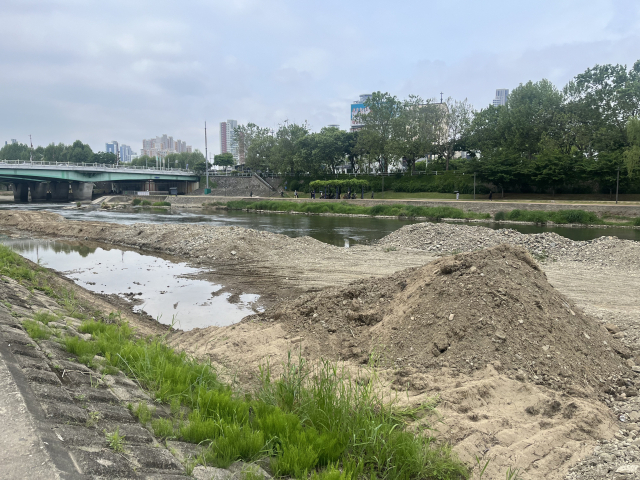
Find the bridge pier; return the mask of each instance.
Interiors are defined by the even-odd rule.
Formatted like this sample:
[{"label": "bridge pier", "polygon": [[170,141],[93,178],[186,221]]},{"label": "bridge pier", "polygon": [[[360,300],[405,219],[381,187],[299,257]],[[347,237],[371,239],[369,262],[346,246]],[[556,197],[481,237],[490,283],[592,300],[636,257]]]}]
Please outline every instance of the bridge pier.
[{"label": "bridge pier", "polygon": [[51,198],[52,201],[61,201],[65,202],[69,201],[69,182],[50,182]]},{"label": "bridge pier", "polygon": [[44,182],[30,182],[29,184],[31,195],[31,201],[34,202],[41,201],[45,201],[47,198],[48,183]]},{"label": "bridge pier", "polygon": [[28,194],[29,192],[28,187],[28,183],[22,183],[14,182],[13,185],[14,198],[14,202],[19,203],[28,203]]},{"label": "bridge pier", "polygon": [[73,198],[74,201],[91,201],[92,199],[93,188],[94,184],[91,182],[72,182],[71,186]]}]

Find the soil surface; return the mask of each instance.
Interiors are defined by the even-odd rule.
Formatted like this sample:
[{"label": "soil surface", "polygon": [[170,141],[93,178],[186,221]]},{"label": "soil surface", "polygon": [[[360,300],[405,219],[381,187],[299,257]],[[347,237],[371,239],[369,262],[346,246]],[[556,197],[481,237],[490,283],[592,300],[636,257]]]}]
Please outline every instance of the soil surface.
[{"label": "soil surface", "polygon": [[[554,234],[526,235],[507,229],[496,231],[478,226],[423,223],[404,227],[374,245],[342,249],[307,238],[292,239],[286,236],[238,228],[191,225],[122,225],[69,221],[48,212],[0,212],[1,228],[50,237],[102,242],[174,255],[210,269],[225,284],[248,285],[271,300],[264,315],[253,316],[234,326],[174,332],[169,338],[173,345],[199,357],[209,358],[242,381],[253,381],[257,366],[268,360],[275,366],[285,360],[288,352],[299,352],[311,358],[331,357],[354,369],[373,358],[390,392],[397,391],[399,401],[415,406],[439,397],[438,412],[444,417],[437,434],[453,443],[460,456],[472,465],[476,454],[492,460],[484,478],[504,478],[508,465],[524,468],[525,478],[563,479],[571,466],[570,478],[611,479],[640,460],[640,405],[637,394],[640,330],[640,244],[607,236],[590,242],[575,242]],[[451,253],[476,252],[438,259]],[[504,244],[520,247],[487,249]]]}]

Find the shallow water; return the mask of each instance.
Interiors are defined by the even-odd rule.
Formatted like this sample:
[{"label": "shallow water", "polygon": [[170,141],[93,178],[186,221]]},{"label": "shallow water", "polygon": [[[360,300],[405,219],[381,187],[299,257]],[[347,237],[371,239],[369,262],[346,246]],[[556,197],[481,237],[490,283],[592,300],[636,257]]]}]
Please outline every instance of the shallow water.
[{"label": "shallow water", "polygon": [[[127,224],[138,223],[183,223],[206,224],[216,226],[235,226],[278,233],[293,237],[310,236],[320,241],[337,246],[346,246],[371,243],[408,224],[422,223],[423,220],[306,215],[264,213],[260,214],[238,211],[178,209],[134,209],[106,211],[96,207],[78,210],[67,204],[4,204],[0,209],[47,210],[55,212],[73,220],[98,221]],[[553,232],[573,240],[590,240],[603,236],[616,236],[620,238],[640,241],[640,230],[624,228],[591,228],[583,227],[498,224],[487,222],[473,225],[479,225],[494,229],[509,228],[525,233]]]},{"label": "shallow water", "polygon": [[263,310],[259,303],[259,295],[251,294],[233,295],[228,292],[222,292],[223,285],[190,277],[204,272],[199,269],[153,256],[114,248],[108,250],[80,244],[70,244],[65,242],[35,239],[11,239],[4,237],[0,242],[32,261],[62,273],[79,285],[95,293],[114,294],[129,300],[129,294],[135,293],[134,298],[142,301],[134,307],[134,311],[144,311],[165,325],[174,322],[176,327],[185,330],[201,327],[230,325],[239,321],[245,316]]}]

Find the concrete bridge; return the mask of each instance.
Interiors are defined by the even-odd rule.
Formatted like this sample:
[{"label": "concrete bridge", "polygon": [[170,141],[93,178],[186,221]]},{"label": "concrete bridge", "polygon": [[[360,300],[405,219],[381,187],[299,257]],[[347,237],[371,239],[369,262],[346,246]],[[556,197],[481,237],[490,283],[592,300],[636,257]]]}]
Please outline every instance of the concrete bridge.
[{"label": "concrete bridge", "polygon": [[178,188],[178,193],[187,193],[198,188],[199,177],[190,171],[176,168],[155,168],[137,167],[125,165],[83,164],[56,162],[36,162],[12,160],[0,160],[0,182],[13,183],[14,201],[19,202],[28,202],[30,192],[32,201],[50,200],[55,201],[86,201],[91,200],[95,183],[106,183],[109,189],[120,193],[124,191],[167,190],[172,187]]}]

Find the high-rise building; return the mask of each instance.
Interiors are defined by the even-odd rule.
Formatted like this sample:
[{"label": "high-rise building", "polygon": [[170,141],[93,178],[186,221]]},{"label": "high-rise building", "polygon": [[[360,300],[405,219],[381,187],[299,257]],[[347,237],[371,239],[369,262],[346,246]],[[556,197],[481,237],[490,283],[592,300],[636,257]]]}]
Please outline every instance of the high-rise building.
[{"label": "high-rise building", "polygon": [[115,155],[117,155],[118,154],[119,146],[118,142],[114,140],[110,143],[106,143],[105,146],[105,153],[111,153]]},{"label": "high-rise building", "polygon": [[124,144],[120,146],[120,162],[125,163],[130,163],[132,159],[132,151],[131,147]]},{"label": "high-rise building", "polygon": [[143,147],[140,154],[152,157],[164,157],[172,153],[191,153],[193,147],[185,144],[187,143],[178,139],[174,140],[172,136],[168,136],[164,134],[155,138],[147,139],[143,139]]},{"label": "high-rise building", "polygon": [[369,110],[364,104],[367,100],[371,98],[372,94],[361,94],[358,101],[352,102],[351,107],[351,131],[355,131],[361,129],[362,125],[360,116],[365,114],[369,112]]},{"label": "high-rise building", "polygon": [[237,127],[237,121],[229,119],[225,122],[220,122],[220,135],[221,153],[232,153],[236,164],[240,164],[244,163],[244,151],[241,156],[237,140],[235,137],[235,131]]},{"label": "high-rise building", "polygon": [[497,106],[506,105],[507,99],[508,99],[509,91],[508,89],[497,89],[496,91],[496,95],[493,101],[493,106]]}]

